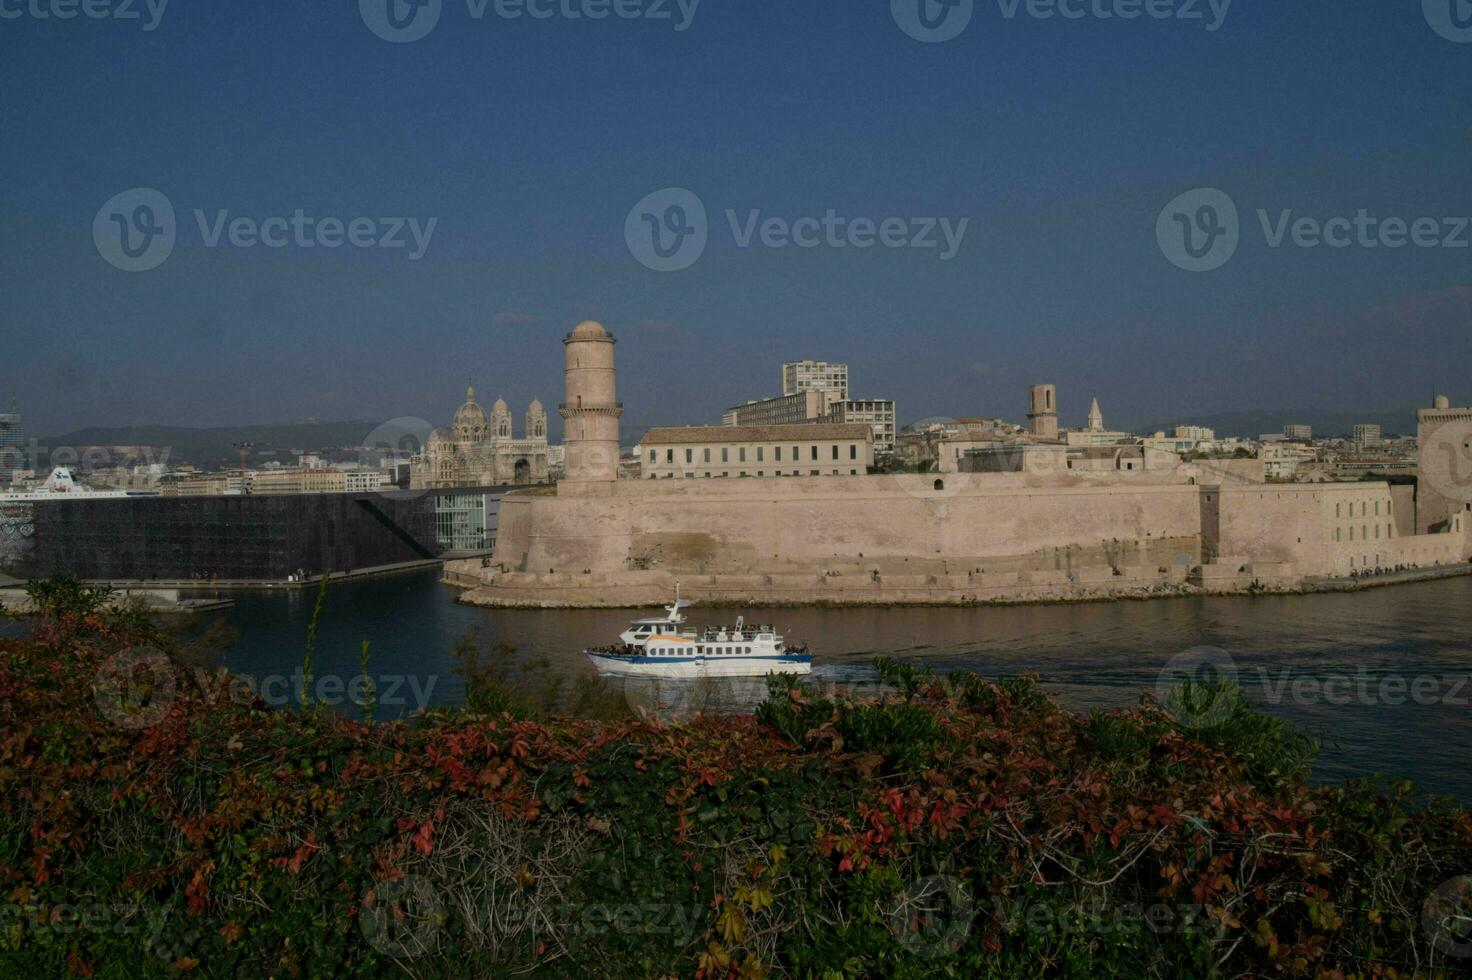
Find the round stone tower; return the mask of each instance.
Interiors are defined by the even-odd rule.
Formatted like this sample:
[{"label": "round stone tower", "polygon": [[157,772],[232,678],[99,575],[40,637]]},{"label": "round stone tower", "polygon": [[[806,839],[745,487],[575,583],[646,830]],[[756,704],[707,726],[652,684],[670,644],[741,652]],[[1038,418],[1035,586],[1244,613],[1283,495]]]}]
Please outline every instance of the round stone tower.
[{"label": "round stone tower", "polygon": [[597,322],[587,321],[578,325],[565,339],[565,402],[560,408],[560,414],[565,421],[565,479],[570,482],[583,483],[615,482],[619,468],[619,421],[623,408],[617,401],[614,356],[615,339]]},{"label": "round stone tower", "polygon": [[1058,413],[1056,397],[1056,386],[1052,384],[1038,384],[1030,387],[1030,410],[1028,415],[1032,434],[1040,439],[1053,440],[1058,439]]}]

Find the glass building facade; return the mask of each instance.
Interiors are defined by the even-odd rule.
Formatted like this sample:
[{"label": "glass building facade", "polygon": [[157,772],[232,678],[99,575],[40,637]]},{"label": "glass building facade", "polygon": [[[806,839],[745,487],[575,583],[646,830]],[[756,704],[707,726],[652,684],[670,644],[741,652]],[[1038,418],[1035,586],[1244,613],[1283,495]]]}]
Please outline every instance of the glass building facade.
[{"label": "glass building facade", "polygon": [[460,488],[432,493],[404,492],[139,497],[27,502],[0,516],[0,572],[25,579],[68,574],[90,580],[210,579],[278,581],[296,573],[346,572],[391,565],[490,552],[494,544],[501,489]]}]

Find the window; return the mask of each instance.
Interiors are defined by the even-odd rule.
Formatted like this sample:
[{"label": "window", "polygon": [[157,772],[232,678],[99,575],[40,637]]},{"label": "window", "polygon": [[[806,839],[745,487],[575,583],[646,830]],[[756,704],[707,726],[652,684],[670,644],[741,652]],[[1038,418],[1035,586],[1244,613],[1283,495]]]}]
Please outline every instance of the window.
[{"label": "window", "polygon": [[1342,528],[1335,527],[1335,542],[1340,542],[1342,538]]},{"label": "window", "polygon": [[756,453],[757,453],[756,458],[758,462],[764,462],[764,447],[757,447]]},{"label": "window", "polygon": [[1349,528],[1349,539],[1351,542],[1355,540],[1355,529],[1352,525]]},{"label": "window", "polygon": [[1380,503],[1378,500],[1375,502],[1375,506],[1374,510],[1375,516],[1380,516]]},{"label": "window", "polygon": [[685,451],[685,461],[688,465],[693,462],[693,450],[687,448]]},{"label": "window", "polygon": [[775,460],[779,462],[782,461],[782,447],[778,445],[775,449]]},{"label": "window", "polygon": [[657,462],[657,450],[651,450],[649,456],[649,462],[653,463]]},{"label": "window", "polygon": [[1341,515],[1341,504],[1336,502],[1335,513],[1336,518],[1339,518]]},{"label": "window", "polygon": [[1374,531],[1374,536],[1377,541],[1380,537],[1380,525],[1376,524]]},{"label": "window", "polygon": [[747,461],[747,452],[745,447],[739,448],[739,456],[738,454],[739,461],[743,463]]},{"label": "window", "polygon": [[764,471],[757,471],[757,477],[764,477]]},{"label": "window", "polygon": [[837,444],[834,444],[831,448],[832,455],[832,459],[836,461],[839,457],[839,448]]},{"label": "window", "polygon": [[816,461],[818,458],[818,447],[815,445],[811,447],[811,455],[810,457],[812,461]]},{"label": "window", "polygon": [[857,444],[851,444],[849,448],[850,450],[850,460],[857,460]]},{"label": "window", "polygon": [[723,464],[729,462],[729,449],[724,447],[723,447],[721,451],[721,460]]},{"label": "window", "polygon": [[673,465],[674,459],[674,450],[669,448],[666,452],[666,462]]},{"label": "window", "polygon": [[820,471],[815,469],[810,471],[810,475],[815,477],[821,475]]},{"label": "window", "polygon": [[1368,540],[1369,537],[1368,532],[1368,526],[1362,526],[1361,531],[1361,536],[1362,540]]},{"label": "window", "polygon": [[711,462],[711,452],[708,447],[703,450],[703,462],[707,464]]}]

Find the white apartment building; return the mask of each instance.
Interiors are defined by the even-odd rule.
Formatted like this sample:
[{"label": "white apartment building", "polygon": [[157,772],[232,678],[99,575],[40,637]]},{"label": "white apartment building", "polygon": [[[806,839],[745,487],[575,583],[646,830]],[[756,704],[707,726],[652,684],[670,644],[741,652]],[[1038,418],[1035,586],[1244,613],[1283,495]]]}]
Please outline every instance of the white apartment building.
[{"label": "white apartment building", "polygon": [[1305,469],[1318,461],[1318,452],[1313,447],[1297,443],[1282,442],[1262,445],[1258,455],[1264,462],[1265,477],[1269,479],[1292,479],[1301,469]]},{"label": "white apartment building", "polygon": [[784,395],[792,395],[807,391],[835,392],[838,399],[847,399],[849,395],[849,369],[848,364],[809,360],[795,362],[784,362],[782,366],[782,390]]},{"label": "white apartment building", "polygon": [[867,424],[874,430],[874,450],[876,454],[887,455],[894,453],[896,442],[896,404],[893,400],[875,399],[843,399],[828,406],[827,421],[836,424]]},{"label": "white apartment building", "polygon": [[825,417],[831,402],[837,397],[832,392],[820,390],[810,390],[788,395],[753,401],[729,409],[723,415],[723,424],[727,426],[755,426],[797,424],[819,421]]}]

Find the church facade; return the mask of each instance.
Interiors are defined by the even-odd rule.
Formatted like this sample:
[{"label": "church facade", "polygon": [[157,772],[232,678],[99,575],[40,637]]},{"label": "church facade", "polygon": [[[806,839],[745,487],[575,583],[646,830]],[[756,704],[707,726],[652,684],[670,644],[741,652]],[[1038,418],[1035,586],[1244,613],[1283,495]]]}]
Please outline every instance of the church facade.
[{"label": "church facade", "polygon": [[550,479],[547,436],[547,415],[540,401],[534,399],[526,411],[522,438],[515,438],[510,410],[505,400],[497,399],[488,415],[476,401],[472,387],[467,389],[466,400],[455,413],[451,427],[433,430],[423,451],[413,458],[411,466],[411,487],[418,489],[481,486],[527,485],[545,483]]}]

